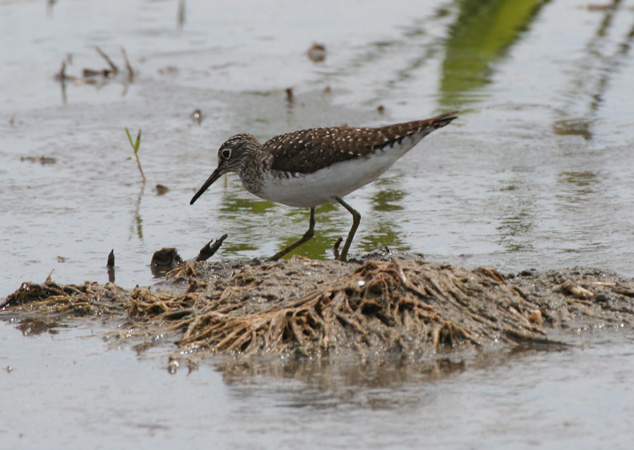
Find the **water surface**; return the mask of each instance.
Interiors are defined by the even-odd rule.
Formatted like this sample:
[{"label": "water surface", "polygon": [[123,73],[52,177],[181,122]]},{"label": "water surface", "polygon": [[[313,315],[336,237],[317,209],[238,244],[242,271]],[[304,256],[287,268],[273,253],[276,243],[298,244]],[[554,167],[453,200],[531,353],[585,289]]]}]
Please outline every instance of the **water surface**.
[{"label": "water surface", "polygon": [[0,429],[0,440],[9,448],[50,448],[51,443],[68,448],[168,448],[186,443],[192,448],[332,448],[605,448],[625,449],[631,446],[634,405],[630,380],[634,377],[633,334],[605,331],[576,339],[574,349],[558,352],[488,353],[449,370],[446,362],[438,366],[446,372],[430,372],[427,365],[383,361],[325,363],[245,365],[205,360],[190,373],[184,365],[172,376],[166,369],[165,348],[156,348],[139,357],[128,348],[115,349],[101,340],[102,326],[75,326],[25,338],[5,322],[0,324],[0,343],[3,349],[0,364],[11,369],[2,371],[4,416]]}]

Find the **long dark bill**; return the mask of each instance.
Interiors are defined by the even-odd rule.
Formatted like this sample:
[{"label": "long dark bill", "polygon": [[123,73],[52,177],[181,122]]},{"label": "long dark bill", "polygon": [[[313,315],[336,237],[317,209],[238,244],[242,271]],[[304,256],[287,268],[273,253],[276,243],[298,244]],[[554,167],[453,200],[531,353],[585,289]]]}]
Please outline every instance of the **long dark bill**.
[{"label": "long dark bill", "polygon": [[189,205],[193,205],[198,198],[222,175],[221,171],[219,167],[214,170],[212,174],[198,191],[192,198]]}]

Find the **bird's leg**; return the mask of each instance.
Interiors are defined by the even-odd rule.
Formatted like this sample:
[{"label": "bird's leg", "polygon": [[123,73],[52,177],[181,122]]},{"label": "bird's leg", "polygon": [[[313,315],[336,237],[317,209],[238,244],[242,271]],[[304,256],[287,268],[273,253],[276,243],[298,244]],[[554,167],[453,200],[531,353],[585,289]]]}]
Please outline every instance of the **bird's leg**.
[{"label": "bird's leg", "polygon": [[315,214],[315,207],[310,207],[310,213],[309,228],[303,236],[303,237],[298,240],[292,244],[283,249],[268,259],[270,261],[277,261],[291,251],[303,244],[309,240],[314,236],[315,220],[314,216]]},{"label": "bird's leg", "polygon": [[353,218],[353,223],[343,248],[340,255],[338,259],[344,262],[347,260],[347,254],[357,229],[360,223],[361,216],[359,212],[354,209],[343,200],[339,197],[334,197],[338,202],[352,214]]}]

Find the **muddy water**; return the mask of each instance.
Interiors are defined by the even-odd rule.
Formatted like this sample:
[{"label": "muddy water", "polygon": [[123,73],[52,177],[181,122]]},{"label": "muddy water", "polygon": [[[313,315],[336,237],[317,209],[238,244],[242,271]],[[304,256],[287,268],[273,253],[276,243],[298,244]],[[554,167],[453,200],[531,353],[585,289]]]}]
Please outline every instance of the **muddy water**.
[{"label": "muddy water", "polygon": [[[347,197],[363,217],[352,251],[363,252],[384,245],[421,252],[430,259],[496,267],[502,271],[582,265],[595,266],[633,276],[634,121],[632,112],[634,2],[625,0],[590,6],[576,0],[526,1],[499,0],[356,2],[273,2],[264,9],[256,1],[217,6],[201,2],[112,2],[61,1],[49,7],[42,2],[0,2],[0,136],[0,197],[0,297],[14,291],[23,280],[43,281],[51,271],[59,282],[106,281],[105,261],[112,248],[117,258],[116,282],[124,286],[153,283],[148,264],[155,249],[176,246],[184,258],[191,257],[210,239],[229,233],[219,258],[268,256],[305,231],[308,213],[250,197],[233,175],[218,183],[192,207],[187,202],[215,166],[216,149],[229,135],[247,131],[263,139],[287,131],[319,125],[375,125],[422,118],[447,110],[462,110],[460,120],[427,138],[379,181]],[[415,379],[408,385],[386,382],[378,390],[348,387],[361,400],[322,406],[310,396],[316,387],[306,382],[263,379],[226,387],[211,365],[190,376],[167,377],[162,370],[164,361],[146,354],[140,361],[128,350],[113,353],[75,328],[61,331],[62,339],[24,339],[2,324],[7,363],[20,368],[6,377],[33,372],[13,393],[22,399],[49,374],[60,378],[55,395],[40,389],[41,400],[74,412],[73,431],[59,432],[60,442],[85,443],[95,426],[102,435],[116,435],[116,425],[96,425],[107,414],[129,422],[121,399],[134,392],[135,423],[145,424],[129,431],[145,446],[156,436],[195,435],[220,419],[231,432],[212,436],[230,443],[301,446],[304,434],[329,438],[328,447],[368,444],[416,447],[424,443],[421,422],[448,431],[431,443],[482,446],[490,439],[501,446],[565,441],[581,434],[595,443],[608,434],[616,448],[620,433],[629,431],[621,401],[634,401],[620,370],[605,363],[618,357],[628,371],[634,364],[627,339],[620,335],[584,351],[530,356],[490,370],[474,371],[430,385]],[[317,210],[317,235],[300,253],[315,258],[329,258],[333,240],[347,232],[351,217],[340,208],[328,204]],[[93,48],[99,45],[124,72],[119,45],[124,45],[137,75],[130,81],[125,72],[110,79],[61,83],[53,78],[65,60],[66,74],[81,78],[83,68],[102,69],[109,67]],[[158,419],[155,394],[176,383],[199,414],[191,423]],[[79,414],[89,405],[61,375],[72,363],[77,377],[101,387],[103,409],[91,417]],[[141,181],[124,128],[143,130],[140,156],[147,182]],[[10,430],[25,429],[30,421],[45,417],[18,406]],[[305,54],[314,40],[327,46],[326,61],[314,64]],[[138,390],[121,380],[122,373],[150,380]],[[381,401],[397,398],[387,410],[368,407],[376,394]],[[178,396],[164,398],[168,414],[179,410]],[[613,417],[613,427],[591,428],[598,417]],[[457,407],[437,416],[440,401],[449,398]],[[77,351],[80,366],[55,356]],[[620,415],[598,416],[613,401]],[[296,408],[293,394],[308,399],[308,407]],[[201,125],[190,118],[196,108],[203,112]],[[488,410],[495,400],[503,403],[496,416]],[[558,378],[560,365],[566,367],[571,379]],[[285,88],[294,88],[294,102],[287,102]],[[157,183],[170,188],[163,196],[155,191]],[[19,446],[21,437],[3,430]],[[608,392],[594,389],[610,383]],[[342,429],[345,420],[357,425]]]},{"label": "muddy water", "polygon": [[605,332],[577,339],[575,349],[562,352],[528,352],[488,356],[441,375],[422,370],[416,364],[381,361],[341,363],[334,367],[315,363],[292,369],[255,367],[238,374],[225,371],[224,365],[205,360],[191,373],[184,367],[172,376],[166,371],[164,348],[155,349],[138,358],[131,350],[111,348],[100,339],[103,328],[72,327],[25,337],[2,322],[0,330],[2,377],[4,414],[0,428],[0,439],[7,448],[51,448],[51,443],[64,448],[166,448],[186,442],[190,448],[344,448],[608,448],[630,449],[634,412],[631,380],[634,375],[633,334]]}]

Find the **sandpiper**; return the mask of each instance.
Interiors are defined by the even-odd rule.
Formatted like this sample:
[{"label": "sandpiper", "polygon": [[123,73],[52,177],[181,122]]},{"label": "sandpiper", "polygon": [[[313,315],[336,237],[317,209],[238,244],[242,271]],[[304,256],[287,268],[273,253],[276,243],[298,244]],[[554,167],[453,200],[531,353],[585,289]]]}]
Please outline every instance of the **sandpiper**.
[{"label": "sandpiper", "polygon": [[410,150],[432,131],[447,125],[456,118],[455,111],[429,119],[372,128],[335,127],[306,129],[274,137],[262,144],[251,134],[238,134],[227,140],[218,150],[218,166],[190,201],[191,205],[224,173],[237,172],[244,187],[258,197],[294,207],[310,207],[309,228],[300,239],[272,256],[269,260],[277,260],[312,238],[314,234],[316,206],[336,200],[353,215],[353,223],[339,258],[345,262],[351,244],[360,222],[361,215],[341,198],[373,181],[391,167],[394,162]]}]

